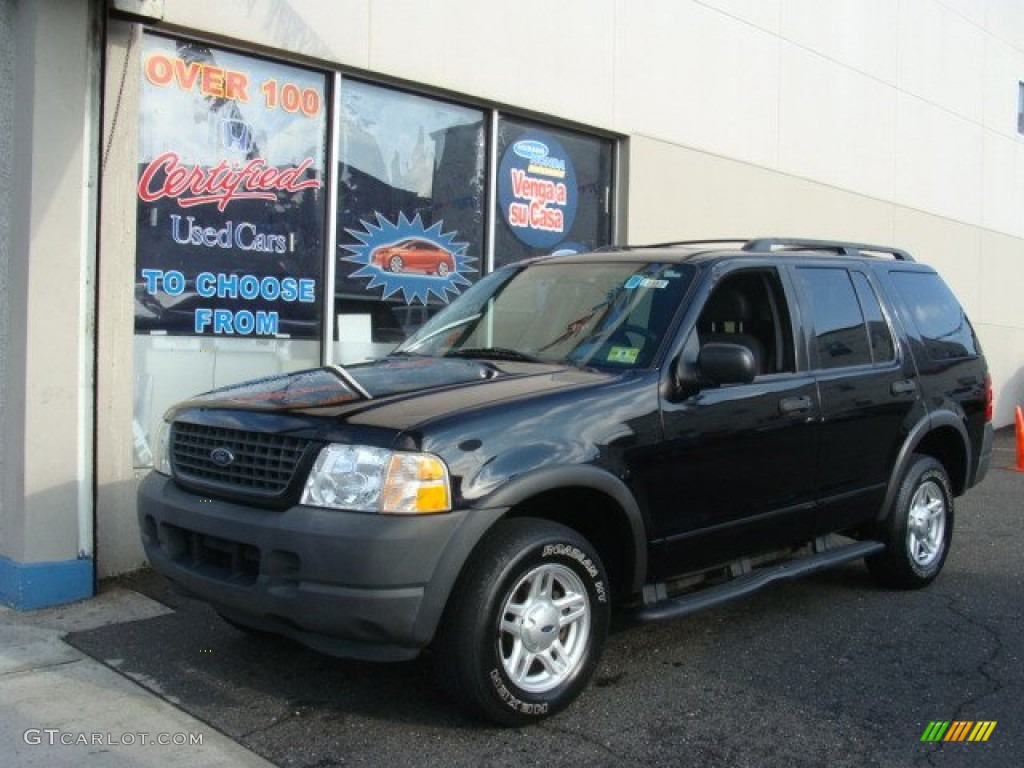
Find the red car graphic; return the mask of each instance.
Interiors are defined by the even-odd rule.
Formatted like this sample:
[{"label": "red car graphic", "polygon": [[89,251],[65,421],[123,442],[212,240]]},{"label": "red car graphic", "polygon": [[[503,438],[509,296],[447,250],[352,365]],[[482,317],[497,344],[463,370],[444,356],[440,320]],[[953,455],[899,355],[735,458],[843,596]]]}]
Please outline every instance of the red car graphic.
[{"label": "red car graphic", "polygon": [[410,238],[385,246],[379,247],[372,252],[371,263],[383,270],[395,273],[406,272],[420,272],[445,277],[456,268],[452,254],[434,243],[416,238]]}]

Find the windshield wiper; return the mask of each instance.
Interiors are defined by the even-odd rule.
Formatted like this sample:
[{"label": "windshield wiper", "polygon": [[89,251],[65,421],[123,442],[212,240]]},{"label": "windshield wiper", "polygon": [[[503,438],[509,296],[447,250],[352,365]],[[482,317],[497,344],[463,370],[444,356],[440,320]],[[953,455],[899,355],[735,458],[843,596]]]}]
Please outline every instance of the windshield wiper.
[{"label": "windshield wiper", "polygon": [[416,339],[416,341],[401,351],[401,353],[406,353],[421,347],[429,340],[445,332],[450,331],[474,321],[482,317],[483,313],[479,312],[467,317],[461,318],[446,324],[434,330],[421,338]]},{"label": "windshield wiper", "polygon": [[444,357],[456,357],[476,359],[488,359],[530,362],[545,362],[538,358],[511,348],[497,347],[489,347],[487,348],[468,348],[452,349],[445,353]]}]

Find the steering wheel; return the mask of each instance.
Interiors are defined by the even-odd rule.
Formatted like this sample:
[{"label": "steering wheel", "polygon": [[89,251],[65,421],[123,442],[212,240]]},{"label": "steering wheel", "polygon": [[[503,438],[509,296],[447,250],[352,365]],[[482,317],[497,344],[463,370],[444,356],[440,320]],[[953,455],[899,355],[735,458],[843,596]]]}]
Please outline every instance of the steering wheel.
[{"label": "steering wheel", "polygon": [[628,337],[631,334],[641,337],[645,344],[649,342],[653,343],[657,343],[658,339],[656,334],[647,328],[641,326],[630,324],[622,324],[616,328],[609,338],[609,342],[613,343],[619,340],[625,341],[632,346]]}]

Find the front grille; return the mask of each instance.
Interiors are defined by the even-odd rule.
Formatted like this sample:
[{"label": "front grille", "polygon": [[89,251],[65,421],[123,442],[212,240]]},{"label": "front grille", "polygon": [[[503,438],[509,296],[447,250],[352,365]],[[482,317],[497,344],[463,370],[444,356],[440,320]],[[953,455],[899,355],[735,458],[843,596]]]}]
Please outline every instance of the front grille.
[{"label": "front grille", "polygon": [[174,422],[171,434],[171,453],[175,476],[191,483],[231,487],[241,492],[269,496],[280,495],[289,487],[304,453],[312,441],[295,437],[180,422]]}]

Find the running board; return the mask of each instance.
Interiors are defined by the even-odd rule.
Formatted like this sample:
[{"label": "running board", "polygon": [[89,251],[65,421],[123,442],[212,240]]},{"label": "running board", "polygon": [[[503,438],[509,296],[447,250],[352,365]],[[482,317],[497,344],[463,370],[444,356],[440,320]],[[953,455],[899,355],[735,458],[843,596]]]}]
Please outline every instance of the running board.
[{"label": "running board", "polygon": [[778,564],[757,569],[724,583],[675,598],[668,598],[639,608],[632,614],[634,618],[644,622],[675,618],[687,615],[749,595],[775,582],[791,580],[880,552],[885,549],[885,545],[876,541],[860,541]]}]

